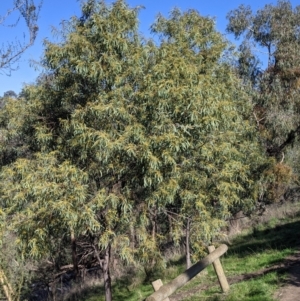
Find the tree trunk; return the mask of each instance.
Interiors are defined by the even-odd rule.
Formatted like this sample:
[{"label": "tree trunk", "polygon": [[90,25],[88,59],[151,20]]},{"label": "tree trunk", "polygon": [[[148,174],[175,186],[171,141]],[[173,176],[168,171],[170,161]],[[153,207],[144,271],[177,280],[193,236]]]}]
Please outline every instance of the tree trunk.
[{"label": "tree trunk", "polygon": [[169,241],[172,241],[173,239],[173,234],[172,232],[173,230],[172,225],[173,227],[172,221],[172,217],[170,213],[168,215],[169,229],[169,238],[168,236]]},{"label": "tree trunk", "polygon": [[104,254],[103,267],[104,284],[105,290],[105,300],[108,301],[112,301],[112,296],[111,281],[109,265],[110,261],[110,247],[109,245],[106,249]]},{"label": "tree trunk", "polygon": [[152,221],[151,220],[152,224],[152,238],[154,242],[156,240],[157,228],[157,209],[154,209]]},{"label": "tree trunk", "polygon": [[191,265],[190,252],[190,219],[188,216],[187,220],[186,231],[186,268],[189,269]]},{"label": "tree trunk", "polygon": [[130,239],[131,239],[130,243],[130,247],[133,251],[135,248],[135,232],[134,225],[130,225]]},{"label": "tree trunk", "polygon": [[95,246],[96,245],[93,246],[95,253],[95,255],[98,261],[103,273],[104,282],[105,294],[105,300],[108,301],[112,301],[112,294],[111,281],[109,264],[110,262],[110,253],[111,247],[110,245],[105,249],[104,254],[104,259],[101,259],[99,255],[99,250],[97,245]]},{"label": "tree trunk", "polygon": [[71,230],[71,243],[72,255],[73,267],[75,275],[75,278],[77,278],[79,270],[78,268],[77,253],[76,244],[76,240],[75,235],[73,230]]}]

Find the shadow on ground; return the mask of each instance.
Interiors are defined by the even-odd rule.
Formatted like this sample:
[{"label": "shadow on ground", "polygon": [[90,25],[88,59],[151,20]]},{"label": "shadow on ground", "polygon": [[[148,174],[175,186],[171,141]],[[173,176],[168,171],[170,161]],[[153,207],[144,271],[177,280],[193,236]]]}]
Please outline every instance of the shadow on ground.
[{"label": "shadow on ground", "polygon": [[236,238],[233,245],[228,249],[228,255],[233,254],[237,255],[241,258],[257,252],[267,251],[269,249],[274,249],[281,250],[289,248],[294,249],[297,247],[300,247],[300,221],[296,221],[282,225],[274,226],[273,228],[263,229],[258,225],[253,229],[251,233],[246,236]]}]

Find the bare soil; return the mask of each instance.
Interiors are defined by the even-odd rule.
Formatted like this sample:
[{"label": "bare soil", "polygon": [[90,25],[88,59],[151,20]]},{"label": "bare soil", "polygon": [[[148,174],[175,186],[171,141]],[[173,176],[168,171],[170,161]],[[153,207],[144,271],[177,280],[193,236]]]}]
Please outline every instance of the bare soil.
[{"label": "bare soil", "polygon": [[288,257],[286,260],[287,266],[290,266],[287,270],[287,278],[285,282],[281,288],[276,292],[275,297],[277,299],[280,301],[293,301],[300,300],[300,251],[297,252],[297,253],[292,256]]}]

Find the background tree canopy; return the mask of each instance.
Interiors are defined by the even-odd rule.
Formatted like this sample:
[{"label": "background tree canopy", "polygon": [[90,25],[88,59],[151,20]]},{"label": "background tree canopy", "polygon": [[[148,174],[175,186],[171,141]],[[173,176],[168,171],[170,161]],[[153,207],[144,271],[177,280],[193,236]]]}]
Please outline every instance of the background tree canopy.
[{"label": "background tree canopy", "polygon": [[[299,92],[300,64],[299,56],[300,38],[299,28],[300,22],[300,6],[293,7],[289,1],[281,0],[275,5],[267,5],[253,14],[250,7],[241,6],[228,14],[229,23],[226,31],[234,34],[236,38],[242,38],[241,51],[238,67],[239,72],[244,81],[249,82],[253,85],[249,89],[249,93],[252,97],[254,108],[253,112],[263,145],[268,155],[275,158],[282,165],[276,165],[270,172],[274,181],[269,192],[268,200],[282,199],[288,188],[295,187],[299,173],[299,157],[298,146],[300,129],[299,120],[300,96]],[[268,64],[265,70],[259,69],[258,59],[259,51],[263,51],[267,56]]]}]

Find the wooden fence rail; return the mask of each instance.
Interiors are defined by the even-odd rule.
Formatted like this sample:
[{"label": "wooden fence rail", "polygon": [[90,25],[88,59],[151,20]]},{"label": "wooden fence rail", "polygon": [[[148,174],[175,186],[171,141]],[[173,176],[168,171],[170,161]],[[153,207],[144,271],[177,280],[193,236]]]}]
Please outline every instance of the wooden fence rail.
[{"label": "wooden fence rail", "polygon": [[148,297],[147,297],[145,301],[162,301],[166,299],[178,289],[184,285],[194,277],[217,259],[223,255],[228,249],[227,245],[223,244],[203,259],[195,264],[166,285],[164,285],[155,292]]}]

